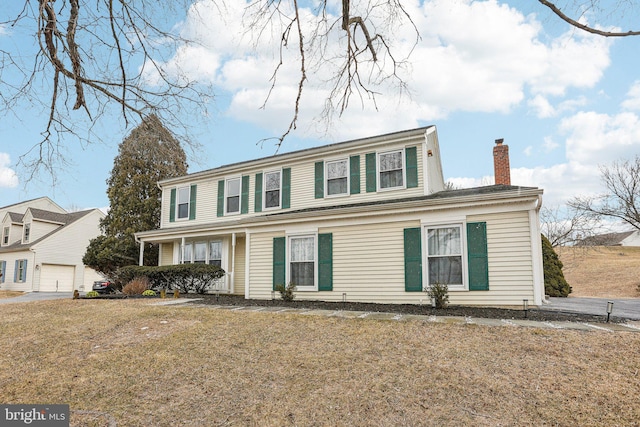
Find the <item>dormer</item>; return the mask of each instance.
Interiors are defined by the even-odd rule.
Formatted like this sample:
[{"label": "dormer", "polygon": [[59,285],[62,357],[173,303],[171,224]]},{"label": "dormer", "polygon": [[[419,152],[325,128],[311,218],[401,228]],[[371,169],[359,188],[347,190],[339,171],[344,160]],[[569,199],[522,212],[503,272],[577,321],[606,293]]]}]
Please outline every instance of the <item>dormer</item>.
[{"label": "dormer", "polygon": [[1,227],[0,246],[8,246],[17,242],[21,242],[22,238],[23,230],[22,220],[24,215],[19,213],[11,212],[7,212],[2,219]]}]

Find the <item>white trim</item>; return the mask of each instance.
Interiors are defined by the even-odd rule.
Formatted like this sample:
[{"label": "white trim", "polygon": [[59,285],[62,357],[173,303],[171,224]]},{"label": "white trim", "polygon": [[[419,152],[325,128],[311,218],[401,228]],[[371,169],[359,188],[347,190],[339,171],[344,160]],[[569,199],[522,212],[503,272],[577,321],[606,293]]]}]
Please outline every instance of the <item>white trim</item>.
[{"label": "white trim", "polygon": [[462,285],[448,285],[448,290],[453,292],[460,291],[468,291],[469,289],[468,279],[467,244],[466,221],[462,221],[460,222],[438,223],[421,223],[421,233],[423,249],[422,253],[423,269],[423,289],[427,289],[430,285],[429,280],[429,276],[428,263],[429,259],[428,246],[428,235],[427,230],[430,228],[451,228],[456,227],[460,228],[460,237],[461,253]]},{"label": "white trim", "polygon": [[[401,147],[396,149],[384,151],[376,151],[376,184],[378,192],[383,192],[397,190],[406,189],[406,151],[405,147]],[[380,159],[381,155],[395,153],[398,152],[402,155],[400,156],[402,163],[402,186],[398,186],[382,188],[380,175],[381,171],[381,163]]]},{"label": "white trim", "polygon": [[[191,201],[191,185],[184,185],[186,186],[176,187],[176,192],[175,215],[175,222],[189,221],[189,215],[191,207],[190,205]],[[180,196],[180,190],[187,188],[187,213],[186,217],[179,218]]]},{"label": "white trim", "polygon": [[285,234],[286,240],[286,262],[285,281],[288,285],[291,281],[290,275],[291,253],[290,246],[292,238],[300,238],[313,237],[314,247],[314,283],[313,287],[296,285],[296,291],[307,292],[318,292],[318,232],[315,233],[294,233],[296,234],[288,233]]},{"label": "white trim", "polygon": [[[282,168],[274,170],[264,171],[263,170],[262,175],[262,210],[264,211],[277,210],[282,209],[282,199],[283,177]],[[267,200],[266,194],[267,190],[266,185],[267,180],[266,177],[267,174],[272,174],[274,173],[278,173],[280,177],[279,178],[279,198],[277,206],[269,207],[266,206],[266,198]]]},{"label": "white trim", "polygon": [[[224,198],[223,216],[229,216],[240,215],[242,208],[242,175],[238,176],[230,177],[225,179]],[[228,182],[236,180],[240,181],[239,182],[238,201],[238,212],[228,212],[228,205],[227,203],[229,196]]]},{"label": "white trim", "polygon": [[531,243],[533,279],[533,304],[540,306],[542,303],[545,292],[544,291],[544,273],[542,249],[541,236],[539,221],[539,209],[541,204],[541,200],[537,209],[533,209],[529,211],[529,215],[530,229],[532,234],[531,239]]},{"label": "white trim", "polygon": [[[350,195],[350,156],[345,157],[341,157],[328,160],[324,161],[323,169],[324,171],[323,176],[324,198],[336,198],[348,196]],[[328,164],[337,162],[345,162],[347,171],[346,176],[347,182],[346,187],[346,191],[343,193],[328,195],[329,180],[328,173]]]},{"label": "white trim", "polygon": [[245,229],[245,299],[250,299],[250,273],[251,255],[250,257],[251,252],[250,248],[251,240],[251,235],[249,231]]}]

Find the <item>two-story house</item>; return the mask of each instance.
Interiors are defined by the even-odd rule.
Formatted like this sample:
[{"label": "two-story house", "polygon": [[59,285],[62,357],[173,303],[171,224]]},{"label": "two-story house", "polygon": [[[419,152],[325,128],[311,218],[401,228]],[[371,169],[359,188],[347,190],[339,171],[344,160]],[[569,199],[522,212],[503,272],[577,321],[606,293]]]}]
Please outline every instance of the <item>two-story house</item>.
[{"label": "two-story house", "polygon": [[82,259],[90,240],[100,235],[99,222],[105,216],[100,210],[94,209],[69,213],[48,198],[42,197],[0,208],[0,228],[1,232],[0,249],[0,288],[8,290],[54,292],[70,292],[74,290],[90,290],[92,282],[101,278],[95,271],[83,265]]},{"label": "two-story house", "polygon": [[[136,233],[138,241],[158,244],[160,248],[159,264],[206,263],[220,265],[227,273],[221,291],[258,299],[271,299],[275,285],[296,284],[298,299],[392,303],[428,303],[423,291],[432,283],[447,283],[452,304],[479,305],[521,305],[524,298],[537,305],[542,303],[544,289],[538,212],[541,204],[542,189],[511,186],[508,181],[485,187],[445,191],[436,126],[422,128],[339,143],[233,164],[160,181],[162,192],[162,212],[160,229]],[[509,175],[507,146],[497,140],[494,155],[497,180]]]}]

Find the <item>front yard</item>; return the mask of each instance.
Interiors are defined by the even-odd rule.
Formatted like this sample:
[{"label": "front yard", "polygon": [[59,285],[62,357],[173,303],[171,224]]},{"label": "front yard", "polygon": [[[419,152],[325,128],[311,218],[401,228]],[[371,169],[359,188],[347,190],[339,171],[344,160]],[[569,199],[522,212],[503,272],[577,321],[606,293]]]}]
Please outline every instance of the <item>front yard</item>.
[{"label": "front yard", "polygon": [[148,300],[62,300],[3,305],[0,320],[0,403],[63,403],[71,405],[71,426],[281,425],[451,425],[634,425],[640,418],[640,365],[636,356],[640,351],[640,334],[477,326],[335,318],[210,309],[205,307],[153,307]]}]

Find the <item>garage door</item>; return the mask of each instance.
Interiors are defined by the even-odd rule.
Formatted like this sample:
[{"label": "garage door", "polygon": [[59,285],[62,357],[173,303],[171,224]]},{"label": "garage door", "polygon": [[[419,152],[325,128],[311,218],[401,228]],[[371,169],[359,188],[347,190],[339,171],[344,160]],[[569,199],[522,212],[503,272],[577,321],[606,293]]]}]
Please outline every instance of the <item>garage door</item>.
[{"label": "garage door", "polygon": [[71,266],[47,264],[43,264],[40,279],[40,286],[39,291],[44,292],[72,292],[73,290],[75,266]]},{"label": "garage door", "polygon": [[92,291],[93,281],[104,280],[104,277],[89,267],[85,267],[84,270],[84,281],[83,279],[84,288],[79,289],[81,290],[88,291]]}]

